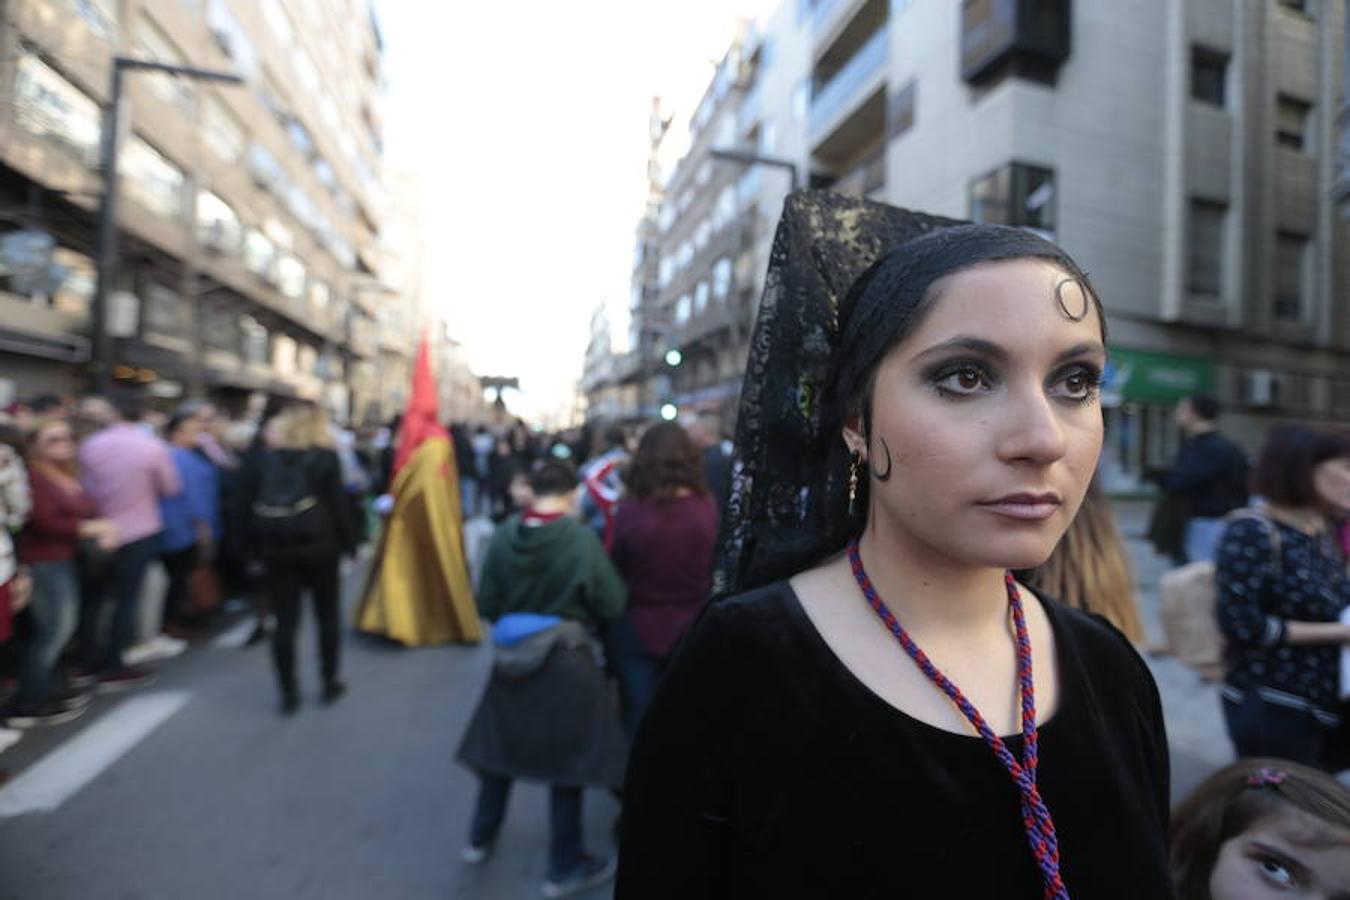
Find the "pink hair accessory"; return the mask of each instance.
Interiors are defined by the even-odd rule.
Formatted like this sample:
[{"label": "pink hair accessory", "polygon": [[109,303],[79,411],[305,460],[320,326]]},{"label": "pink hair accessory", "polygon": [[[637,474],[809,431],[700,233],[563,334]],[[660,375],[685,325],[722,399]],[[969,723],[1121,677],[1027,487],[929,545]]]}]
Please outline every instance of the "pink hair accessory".
[{"label": "pink hair accessory", "polygon": [[1288,775],[1285,771],[1262,767],[1249,774],[1247,781],[1249,787],[1261,787],[1282,784]]}]

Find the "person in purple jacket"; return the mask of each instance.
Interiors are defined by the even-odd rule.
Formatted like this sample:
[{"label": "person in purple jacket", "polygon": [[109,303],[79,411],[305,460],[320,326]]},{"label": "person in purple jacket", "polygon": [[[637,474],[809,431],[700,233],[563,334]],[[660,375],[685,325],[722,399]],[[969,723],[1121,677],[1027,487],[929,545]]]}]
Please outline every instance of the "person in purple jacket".
[{"label": "person in purple jacket", "polygon": [[702,454],[684,429],[676,423],[660,423],[645,431],[626,477],[627,494],[615,516],[611,556],[629,591],[629,606],[624,618],[614,625],[610,638],[610,651],[619,680],[625,730],[632,737],[660,677],[675,648],[698,615],[709,592],[717,525],[717,506],[705,484]]}]

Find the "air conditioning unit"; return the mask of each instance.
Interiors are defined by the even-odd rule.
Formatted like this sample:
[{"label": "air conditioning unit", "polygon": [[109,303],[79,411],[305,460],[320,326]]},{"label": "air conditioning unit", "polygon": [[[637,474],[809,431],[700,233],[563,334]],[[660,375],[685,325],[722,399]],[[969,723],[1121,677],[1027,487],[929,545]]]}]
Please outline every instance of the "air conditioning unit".
[{"label": "air conditioning unit", "polygon": [[1250,370],[1242,373],[1240,385],[1240,399],[1244,404],[1254,407],[1267,407],[1275,405],[1279,398],[1280,390],[1280,377],[1267,370]]}]

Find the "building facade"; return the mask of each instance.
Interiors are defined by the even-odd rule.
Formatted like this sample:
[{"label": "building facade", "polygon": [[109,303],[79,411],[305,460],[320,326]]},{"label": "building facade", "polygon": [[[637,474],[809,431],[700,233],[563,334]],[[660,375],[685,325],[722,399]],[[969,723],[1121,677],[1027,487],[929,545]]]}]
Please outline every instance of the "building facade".
[{"label": "building facade", "polygon": [[[1110,317],[1107,473],[1123,487],[1172,454],[1176,440],[1170,409],[1185,393],[1213,392],[1228,406],[1225,426],[1251,446],[1272,421],[1350,421],[1350,234],[1336,204],[1346,195],[1344,169],[1345,3],[1341,0],[1155,0],[1137,5],[1094,1],[787,0],[732,47],[736,77],[717,75],[696,118],[692,145],[665,185],[656,234],[661,291],[642,307],[649,318],[672,317],[663,344],[688,352],[667,394],[683,410],[715,398],[732,408],[778,210],[791,183],[780,163],[793,165],[801,182],[941,215],[1034,228],[1058,241],[1089,271]],[[714,303],[715,264],[731,259],[731,296],[748,298],[735,314]],[[707,162],[713,146],[762,158],[736,176]],[[734,242],[711,247],[711,235],[728,221],[740,222]]]},{"label": "building facade", "polygon": [[387,212],[382,178],[381,37],[367,0],[3,0],[0,71],[0,147],[0,376],[10,394],[76,391],[88,384],[97,210],[104,182],[98,168],[113,57],[121,56],[238,74],[244,85],[207,83],[149,71],[125,72],[120,132],[118,273],[106,311],[116,389],[140,389],[167,400],[196,393],[238,409],[255,393],[322,400],[346,418],[369,393],[381,342],[375,325],[382,307],[399,300],[382,285],[380,235]]}]

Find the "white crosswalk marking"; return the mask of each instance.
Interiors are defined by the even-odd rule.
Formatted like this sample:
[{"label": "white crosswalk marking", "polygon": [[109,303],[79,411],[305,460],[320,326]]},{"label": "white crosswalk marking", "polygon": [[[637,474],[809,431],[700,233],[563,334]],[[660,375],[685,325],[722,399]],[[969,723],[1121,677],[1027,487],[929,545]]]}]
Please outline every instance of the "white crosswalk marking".
[{"label": "white crosswalk marking", "polygon": [[49,812],[57,808],[115,762],[156,728],[185,705],[190,695],[186,690],[149,693],[125,701],[22,773],[0,790],[0,817],[9,817],[34,812]]}]

